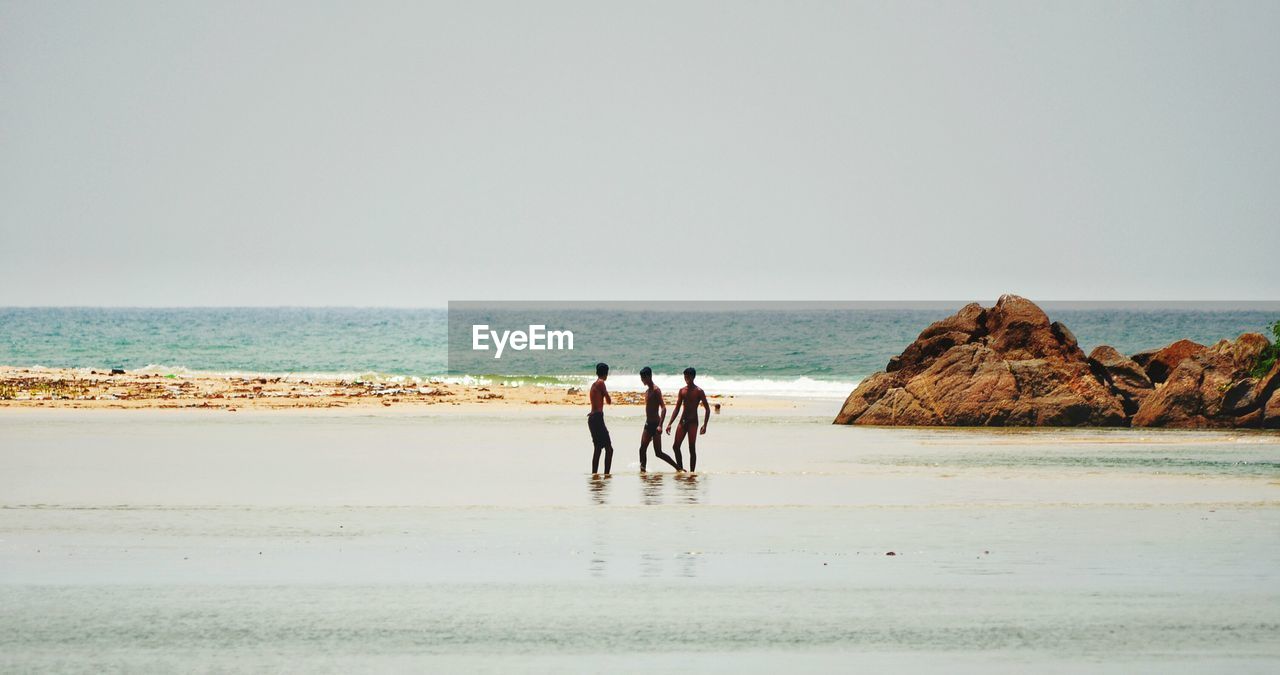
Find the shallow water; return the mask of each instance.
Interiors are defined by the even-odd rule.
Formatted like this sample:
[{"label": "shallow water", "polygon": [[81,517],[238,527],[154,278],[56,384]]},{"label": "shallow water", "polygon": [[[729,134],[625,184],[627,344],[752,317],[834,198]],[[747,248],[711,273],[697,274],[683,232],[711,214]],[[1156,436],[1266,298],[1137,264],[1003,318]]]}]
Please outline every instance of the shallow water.
[{"label": "shallow water", "polygon": [[[1280,659],[1280,435],[1236,432],[1038,431],[1003,432],[832,427],[825,410],[809,405],[786,411],[724,414],[713,419],[702,444],[698,476],[638,475],[634,448],[618,451],[612,478],[591,479],[584,421],[579,411],[434,411],[430,414],[226,413],[167,411],[12,411],[0,418],[0,666],[5,670],[349,670],[353,668],[576,671],[643,670],[827,671],[851,667],[956,670],[1271,671]],[[640,432],[638,416],[609,417],[615,444],[630,447]]]}]

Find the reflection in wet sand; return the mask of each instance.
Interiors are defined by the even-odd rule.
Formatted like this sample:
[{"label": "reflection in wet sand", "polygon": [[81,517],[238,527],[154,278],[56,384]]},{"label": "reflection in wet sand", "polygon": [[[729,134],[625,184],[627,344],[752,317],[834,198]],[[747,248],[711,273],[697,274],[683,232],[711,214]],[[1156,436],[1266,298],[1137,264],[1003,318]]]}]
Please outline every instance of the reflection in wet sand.
[{"label": "reflection in wet sand", "polygon": [[641,576],[647,578],[658,578],[663,576],[664,558],[660,554],[652,552],[646,552],[641,554],[640,561]]},{"label": "reflection in wet sand", "polygon": [[693,552],[684,552],[676,555],[677,567],[679,571],[677,573],[680,577],[689,578],[695,578],[698,576],[699,558],[700,554]]},{"label": "reflection in wet sand", "polygon": [[654,474],[640,473],[642,503],[650,506],[663,504],[663,490],[664,476],[661,474]]},{"label": "reflection in wet sand", "polygon": [[[677,504],[700,504],[706,495],[707,479],[705,475],[690,473],[665,474],[661,473],[640,473],[639,477],[640,485],[640,502],[647,506],[658,506],[670,501]],[[592,478],[589,484],[592,501],[597,504],[603,504],[607,502],[608,493],[607,478]],[[668,478],[671,482],[668,489]]]},{"label": "reflection in wet sand", "polygon": [[606,505],[609,492],[609,488],[612,477],[607,476],[592,475],[588,481],[588,486],[589,496],[592,502],[597,505]]},{"label": "reflection in wet sand", "polygon": [[[596,517],[597,522],[591,527],[591,556],[588,563],[588,572],[590,576],[599,578],[606,576],[608,565],[608,547],[607,531],[601,516]],[[607,504],[613,476],[607,475],[592,475],[588,481],[588,491],[589,497],[593,504],[602,506]]]},{"label": "reflection in wet sand", "polygon": [[697,504],[705,497],[707,477],[694,473],[682,473],[674,475],[676,493],[680,502],[690,504]]},{"label": "reflection in wet sand", "polygon": [[[603,552],[596,550],[593,553],[588,565],[588,573],[593,577],[605,577],[607,570],[608,562]],[[598,540],[596,544],[602,544],[603,542]]]}]

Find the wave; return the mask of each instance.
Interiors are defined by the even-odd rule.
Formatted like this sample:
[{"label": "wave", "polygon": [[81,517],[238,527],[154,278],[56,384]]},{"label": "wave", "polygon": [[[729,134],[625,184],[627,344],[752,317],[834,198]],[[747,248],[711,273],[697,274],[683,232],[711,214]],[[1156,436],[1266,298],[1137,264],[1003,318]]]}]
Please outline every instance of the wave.
[{"label": "wave", "polygon": [[[817,399],[844,399],[857,386],[858,381],[821,380],[807,377],[787,378],[740,378],[700,375],[695,382],[711,395]],[[596,379],[593,375],[533,376],[482,375],[442,376],[433,379],[464,384],[501,384],[510,386],[587,387]],[[645,389],[635,373],[613,373],[608,380],[609,390],[617,392],[639,392]],[[667,394],[674,395],[684,384],[683,375],[655,373],[653,377],[655,384]]]},{"label": "wave", "polygon": [[[710,394],[791,398],[844,399],[858,385],[857,381],[820,380],[807,377],[789,378],[740,378],[699,375],[695,382]],[[684,384],[683,375],[654,374],[654,383],[668,394],[675,394]],[[641,391],[643,387],[636,376],[629,376],[635,382],[617,383],[612,376],[609,381],[610,388],[622,391]],[[580,378],[588,383],[595,378]]]}]

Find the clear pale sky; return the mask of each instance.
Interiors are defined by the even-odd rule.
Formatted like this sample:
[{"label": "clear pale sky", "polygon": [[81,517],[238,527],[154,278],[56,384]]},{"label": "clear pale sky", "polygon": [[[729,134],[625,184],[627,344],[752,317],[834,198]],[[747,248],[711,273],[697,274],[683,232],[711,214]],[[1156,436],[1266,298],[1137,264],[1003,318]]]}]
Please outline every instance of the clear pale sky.
[{"label": "clear pale sky", "polygon": [[440,305],[451,299],[797,299],[874,300],[991,298],[1007,290],[1041,300],[1280,300],[1280,2],[399,2],[0,2],[0,305]]}]

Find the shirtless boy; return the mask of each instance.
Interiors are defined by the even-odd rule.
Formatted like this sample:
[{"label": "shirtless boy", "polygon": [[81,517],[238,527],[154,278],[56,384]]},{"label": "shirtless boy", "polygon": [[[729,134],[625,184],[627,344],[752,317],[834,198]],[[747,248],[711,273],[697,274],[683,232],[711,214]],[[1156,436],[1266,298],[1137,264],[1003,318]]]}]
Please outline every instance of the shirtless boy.
[{"label": "shirtless boy", "polygon": [[609,367],[604,363],[597,363],[596,370],[598,378],[591,386],[589,394],[591,410],[587,417],[593,445],[592,475],[598,476],[598,472],[601,449],[605,449],[605,476],[610,475],[613,451],[609,434],[604,422],[603,407],[606,403],[612,404],[605,382],[607,378]]},{"label": "shirtless boy", "polygon": [[[672,422],[668,423],[666,430],[669,435],[674,420],[679,420],[673,446],[677,468],[683,469],[682,455],[680,449],[681,443],[687,435],[689,441],[690,463],[690,471],[696,471],[696,440],[698,435],[706,433],[711,411],[704,390],[694,384],[696,373],[694,368],[690,367],[684,370],[685,387],[680,390]],[[698,408],[700,404],[706,411],[706,415],[699,431],[698,420]]]},{"label": "shirtless boy", "polygon": [[677,470],[682,470],[675,460],[663,453],[661,448],[662,428],[667,412],[667,408],[660,389],[653,384],[651,368],[646,366],[639,373],[643,384],[647,387],[645,400],[646,408],[646,421],[641,438],[641,443],[639,451],[640,471],[646,473],[647,459],[647,448],[652,439],[655,455]]}]

